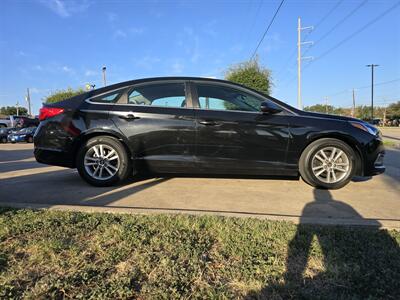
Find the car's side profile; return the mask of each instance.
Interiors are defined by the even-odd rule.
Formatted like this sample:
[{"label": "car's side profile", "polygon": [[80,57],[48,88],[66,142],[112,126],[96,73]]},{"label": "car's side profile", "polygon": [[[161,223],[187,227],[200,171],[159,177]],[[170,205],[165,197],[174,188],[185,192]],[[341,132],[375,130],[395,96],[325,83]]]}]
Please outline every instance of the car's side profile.
[{"label": "car's side profile", "polygon": [[274,98],[237,84],[222,80],[187,77],[166,77],[130,81],[94,90],[61,102],[43,106],[40,115],[41,121],[34,138],[36,160],[43,163],[77,168],[81,176],[89,183],[99,186],[111,185],[143,169],[158,173],[221,174],[302,176],[305,181],[313,186],[334,189],[346,185],[354,175],[369,176],[384,172],[383,160],[384,152],[380,132],[373,126],[353,118],[305,112],[294,108]]}]

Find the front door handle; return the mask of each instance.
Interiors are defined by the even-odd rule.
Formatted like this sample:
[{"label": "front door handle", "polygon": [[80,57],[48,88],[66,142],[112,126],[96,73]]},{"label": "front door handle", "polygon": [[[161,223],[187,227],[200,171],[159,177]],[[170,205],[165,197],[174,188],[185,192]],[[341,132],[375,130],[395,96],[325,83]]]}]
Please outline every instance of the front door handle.
[{"label": "front door handle", "polygon": [[139,119],[141,118],[136,116],[132,113],[134,112],[129,112],[127,113],[126,113],[119,115],[119,117],[125,119],[130,120]]},{"label": "front door handle", "polygon": [[203,125],[212,126],[218,125],[218,123],[214,121],[210,121],[205,120],[198,122]]}]

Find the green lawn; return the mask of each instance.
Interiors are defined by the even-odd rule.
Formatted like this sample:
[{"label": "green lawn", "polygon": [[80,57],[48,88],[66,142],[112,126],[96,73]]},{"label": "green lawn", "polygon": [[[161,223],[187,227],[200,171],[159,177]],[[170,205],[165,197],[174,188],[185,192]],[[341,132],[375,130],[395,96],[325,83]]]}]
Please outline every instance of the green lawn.
[{"label": "green lawn", "polygon": [[390,140],[384,140],[383,142],[384,146],[391,147],[399,147],[400,143],[398,142],[397,142]]},{"label": "green lawn", "polygon": [[56,298],[85,298],[100,299],[133,298],[146,299],[169,298],[271,298],[276,299],[299,298],[347,298],[358,299],[373,298],[400,299],[400,232],[366,228],[295,225],[291,223],[205,216],[201,217],[178,215],[133,215],[95,214],[38,210],[18,210],[3,208],[0,212],[0,298],[29,298],[33,299]]}]

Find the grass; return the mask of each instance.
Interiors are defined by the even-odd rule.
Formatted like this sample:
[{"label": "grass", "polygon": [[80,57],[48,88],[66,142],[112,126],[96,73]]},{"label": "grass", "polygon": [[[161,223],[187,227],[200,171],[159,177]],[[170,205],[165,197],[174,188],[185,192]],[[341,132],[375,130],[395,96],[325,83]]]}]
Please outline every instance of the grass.
[{"label": "grass", "polygon": [[384,146],[389,147],[399,147],[400,145],[400,143],[398,142],[397,142],[390,140],[384,140],[383,142]]},{"label": "grass", "polygon": [[179,215],[132,215],[94,214],[38,210],[20,210],[1,208],[0,213],[0,298],[64,299],[68,298],[116,299],[135,298],[144,299],[171,298],[269,298],[276,299],[299,298],[350,298],[354,299],[375,298],[398,299],[400,294],[400,232],[365,228],[299,225],[283,222],[205,216],[199,217]]}]

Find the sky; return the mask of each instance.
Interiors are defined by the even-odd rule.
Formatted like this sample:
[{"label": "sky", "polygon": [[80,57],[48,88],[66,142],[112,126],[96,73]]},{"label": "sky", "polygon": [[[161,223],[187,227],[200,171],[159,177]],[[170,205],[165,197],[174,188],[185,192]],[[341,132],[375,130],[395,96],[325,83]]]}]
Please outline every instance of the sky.
[{"label": "sky", "polygon": [[[101,67],[107,66],[107,84],[147,77],[170,76],[193,76],[223,78],[226,70],[231,66],[250,59],[276,10],[281,0],[215,1],[165,1],[83,0],[79,1],[45,0],[1,0],[0,5],[0,106],[19,104],[25,106],[26,88],[30,88],[34,114],[38,112],[45,96],[58,89],[83,87],[88,83],[102,87]],[[356,104],[368,104],[370,100],[371,71],[366,64],[380,64],[375,70],[375,103],[383,105],[400,100],[400,0],[285,0],[257,52],[261,64],[271,70],[273,86],[271,95],[294,106],[297,102],[297,23],[300,16],[303,27],[314,26],[312,31],[302,30],[302,41],[314,41],[314,45],[303,45],[303,57],[313,56],[313,60],[303,59],[302,84],[302,97],[304,105],[328,103],[335,106],[352,106],[352,88],[355,88]]]}]

